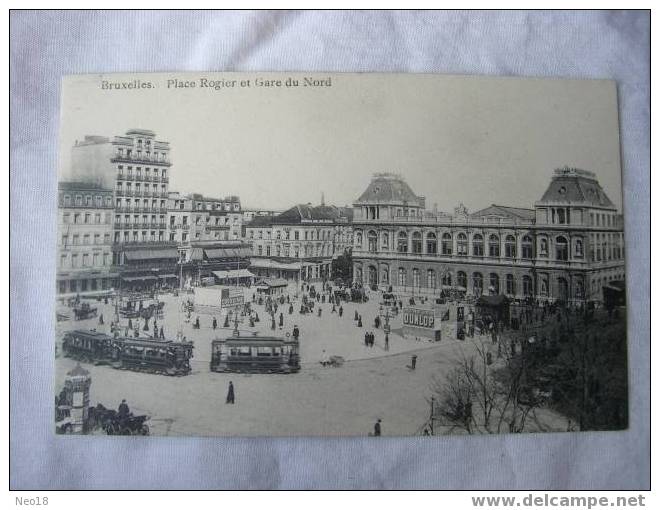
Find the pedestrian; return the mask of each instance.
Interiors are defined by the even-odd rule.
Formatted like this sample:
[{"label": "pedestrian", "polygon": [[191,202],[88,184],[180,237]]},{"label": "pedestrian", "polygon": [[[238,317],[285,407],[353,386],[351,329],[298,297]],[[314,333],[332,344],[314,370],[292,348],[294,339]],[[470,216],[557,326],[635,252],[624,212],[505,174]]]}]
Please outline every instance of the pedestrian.
[{"label": "pedestrian", "polygon": [[318,317],[321,317],[322,313],[322,308],[319,307],[318,310]]},{"label": "pedestrian", "polygon": [[199,316],[197,316],[195,322],[194,327],[195,325],[195,329],[200,329],[200,321]]},{"label": "pedestrian", "polygon": [[293,313],[294,309],[292,304],[290,304],[289,307],[289,315],[291,315]]},{"label": "pedestrian", "polygon": [[225,320],[223,326],[224,328],[228,328],[229,326],[229,314],[227,314],[225,318]]},{"label": "pedestrian", "polygon": [[149,331],[149,328],[148,321],[146,318],[145,321],[143,328],[143,331]]},{"label": "pedestrian", "polygon": [[358,317],[358,322],[357,327],[362,328],[363,325],[362,322],[361,316]]},{"label": "pedestrian", "polygon": [[370,347],[372,348],[374,347],[375,339],[375,334],[372,332],[370,332]]},{"label": "pedestrian", "polygon": [[215,316],[214,315],[212,322],[212,326],[213,330],[216,330],[217,328],[217,320]]},{"label": "pedestrian", "polygon": [[99,319],[99,325],[103,325],[104,323],[104,321],[103,314],[100,314]]},{"label": "pedestrian", "polygon": [[132,320],[133,319],[129,318],[128,325],[128,329],[132,330],[133,328]]},{"label": "pedestrian", "polygon": [[226,404],[234,404],[235,402],[235,395],[233,383],[231,380],[229,383],[228,391],[226,399]]},{"label": "pedestrian", "polygon": [[357,321],[359,317],[358,314],[357,310],[355,310],[354,316],[354,320]]},{"label": "pedestrian", "polygon": [[279,327],[282,328],[283,326],[284,319],[283,314],[284,313],[280,312],[279,317]]},{"label": "pedestrian", "polygon": [[365,347],[368,347],[369,345],[369,339],[368,332],[365,332],[364,337],[364,341]]},{"label": "pedestrian", "polygon": [[294,325],[293,332],[292,330],[292,335],[295,340],[299,340],[298,339],[300,335],[300,332],[297,325]]},{"label": "pedestrian", "polygon": [[374,321],[374,325],[376,329],[379,329],[380,323],[380,317],[378,316],[376,316]]},{"label": "pedestrian", "polygon": [[386,332],[385,338],[385,342],[384,349],[385,351],[389,351],[389,337],[387,333]]},{"label": "pedestrian", "polygon": [[342,317],[343,313],[343,308],[340,304],[340,306],[338,310],[339,317]]},{"label": "pedestrian", "polygon": [[161,326],[160,331],[160,339],[163,339],[164,341],[165,338],[163,326]]},{"label": "pedestrian", "polygon": [[411,360],[411,369],[413,370],[417,369],[416,368],[417,355],[412,355]]},{"label": "pedestrian", "polygon": [[276,329],[276,323],[274,315],[275,314],[271,315],[271,329],[274,330]]},{"label": "pedestrian", "polygon": [[335,304],[333,303],[331,311],[331,313],[335,313],[337,312]]},{"label": "pedestrian", "polygon": [[381,436],[381,419],[378,419],[374,426],[374,436],[378,437]]}]

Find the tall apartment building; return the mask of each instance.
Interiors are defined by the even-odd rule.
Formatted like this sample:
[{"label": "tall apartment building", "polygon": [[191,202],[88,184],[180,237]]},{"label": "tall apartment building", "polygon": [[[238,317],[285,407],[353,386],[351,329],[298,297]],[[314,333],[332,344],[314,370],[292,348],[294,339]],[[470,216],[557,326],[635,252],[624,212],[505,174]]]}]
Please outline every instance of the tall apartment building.
[{"label": "tall apartment building", "polygon": [[424,198],[416,195],[401,177],[390,174],[376,174],[367,188],[354,204],[354,279],[370,286],[391,286],[401,293],[437,293],[444,289],[453,289],[477,296],[483,294],[504,294],[513,298],[533,298],[544,301],[561,301],[567,303],[602,300],[602,287],[612,281],[625,279],[623,219],[603,190],[593,172],[567,167],[556,170],[548,187],[533,209],[493,205],[470,215],[464,207],[457,207],[452,215],[426,211]]},{"label": "tall apartment building", "polygon": [[176,244],[167,242],[168,195],[171,164],[169,143],[157,140],[154,131],[139,129],[130,129],[122,136],[107,137],[99,136],[86,136],[83,141],[77,141],[72,149],[72,156],[70,172],[73,179],[88,182],[113,190],[114,217],[112,234],[114,261],[121,271],[124,282],[130,287],[151,287],[174,278],[172,274],[172,257],[176,263]]},{"label": "tall apartment building", "polygon": [[113,215],[113,191],[97,185],[81,182],[60,182],[58,192],[58,227],[57,290],[58,294],[74,294],[107,290],[116,286],[118,274],[113,266],[112,247]]}]

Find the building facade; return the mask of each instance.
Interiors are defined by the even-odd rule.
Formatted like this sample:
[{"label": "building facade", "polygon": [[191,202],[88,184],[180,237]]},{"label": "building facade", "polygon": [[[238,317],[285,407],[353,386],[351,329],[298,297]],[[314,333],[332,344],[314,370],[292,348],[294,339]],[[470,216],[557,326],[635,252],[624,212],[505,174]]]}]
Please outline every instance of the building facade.
[{"label": "building facade", "polygon": [[[74,178],[113,190],[114,217],[112,227],[113,259],[120,272],[126,287],[153,287],[171,278],[171,245],[168,241],[167,230],[169,183],[171,166],[169,142],[157,140],[154,131],[142,129],[130,129],[123,135],[110,138],[102,136],[86,136],[84,140],[76,142],[73,146],[70,173]],[[154,251],[151,263],[157,274],[144,274],[144,263],[138,259],[136,254],[145,254],[145,249]],[[162,262],[165,267],[160,271],[156,264]],[[167,278],[160,277],[168,274]]]},{"label": "building facade", "polygon": [[623,219],[600,186],[594,173],[567,167],[556,170],[546,191],[532,209],[493,205],[470,215],[462,205],[449,214],[426,211],[424,198],[416,195],[401,177],[390,174],[376,174],[366,190],[354,204],[354,280],[370,286],[391,286],[398,292],[414,294],[437,294],[444,290],[454,290],[470,295],[503,294],[516,299],[534,298],[538,300],[571,303],[602,300],[602,287],[612,281],[624,279]]},{"label": "building facade", "polygon": [[103,291],[115,287],[118,274],[113,264],[112,245],[113,219],[113,191],[97,185],[81,182],[60,182],[58,193],[58,225],[57,292],[61,295]]},{"label": "building facade", "polygon": [[352,213],[350,209],[324,205],[316,206],[300,204],[274,216],[255,216],[252,221],[245,226],[245,238],[252,248],[251,271],[259,276],[292,280],[318,280],[330,277],[332,260],[352,247],[352,230],[351,221]]}]

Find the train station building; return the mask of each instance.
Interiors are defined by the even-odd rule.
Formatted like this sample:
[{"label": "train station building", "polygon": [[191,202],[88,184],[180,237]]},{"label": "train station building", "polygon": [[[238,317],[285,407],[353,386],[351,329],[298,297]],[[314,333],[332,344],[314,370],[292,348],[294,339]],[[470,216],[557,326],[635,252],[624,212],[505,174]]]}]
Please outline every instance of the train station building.
[{"label": "train station building", "polygon": [[397,292],[408,294],[439,294],[443,291],[475,296],[503,294],[513,299],[533,298],[542,301],[572,303],[602,300],[602,288],[611,282],[625,280],[623,218],[602,188],[593,172],[566,167],[555,170],[546,189],[529,209],[494,204],[471,214],[463,205],[448,213],[426,210],[424,197],[417,196],[400,175],[376,173],[364,193],[354,202],[353,245],[354,280],[372,287],[391,287]]}]

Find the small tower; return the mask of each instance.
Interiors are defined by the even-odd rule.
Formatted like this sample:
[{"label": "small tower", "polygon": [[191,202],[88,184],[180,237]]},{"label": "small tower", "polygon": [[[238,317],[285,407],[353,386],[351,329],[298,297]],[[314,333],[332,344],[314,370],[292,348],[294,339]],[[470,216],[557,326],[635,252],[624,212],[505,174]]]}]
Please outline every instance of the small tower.
[{"label": "small tower", "polygon": [[84,369],[78,364],[72,370],[68,372],[65,381],[65,388],[71,397],[71,408],[70,413],[72,433],[77,434],[81,434],[86,433],[87,429],[88,411],[90,398],[89,397],[91,382],[91,377],[88,371]]}]

